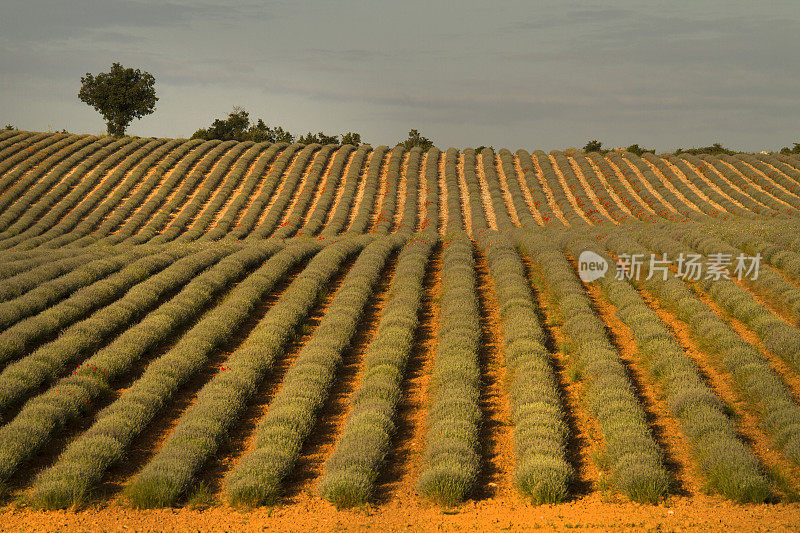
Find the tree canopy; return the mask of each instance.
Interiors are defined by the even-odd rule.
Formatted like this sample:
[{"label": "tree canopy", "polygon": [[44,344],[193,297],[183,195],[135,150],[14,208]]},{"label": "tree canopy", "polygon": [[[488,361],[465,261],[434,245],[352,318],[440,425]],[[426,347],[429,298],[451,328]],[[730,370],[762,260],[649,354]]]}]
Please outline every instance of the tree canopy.
[{"label": "tree canopy", "polygon": [[81,87],[78,95],[79,99],[96,109],[106,121],[108,133],[117,136],[122,136],[130,122],[135,118],[140,118],[154,112],[157,99],[154,86],[155,78],[149,73],[136,69],[123,67],[120,63],[114,62],[109,73],[99,73],[96,77],[90,73],[81,78]]},{"label": "tree canopy", "polygon": [[402,141],[397,144],[403,146],[407,150],[417,146],[421,147],[423,151],[429,150],[433,145],[433,141],[421,135],[419,131],[415,129],[411,129],[406,140]]}]

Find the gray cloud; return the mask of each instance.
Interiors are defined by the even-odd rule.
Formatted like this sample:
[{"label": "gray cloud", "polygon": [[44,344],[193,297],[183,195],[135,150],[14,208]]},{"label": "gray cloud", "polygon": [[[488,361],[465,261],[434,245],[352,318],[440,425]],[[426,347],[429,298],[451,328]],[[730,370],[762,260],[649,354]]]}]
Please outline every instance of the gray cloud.
[{"label": "gray cloud", "polygon": [[549,149],[584,143],[598,137],[608,145],[639,144],[670,149],[719,141],[738,148],[780,147],[798,139],[797,118],[800,113],[800,71],[795,68],[800,10],[794,1],[750,3],[632,0],[605,1],[515,0],[490,4],[469,0],[457,3],[415,0],[399,3],[347,0],[340,2],[237,2],[78,0],[35,0],[4,5],[0,24],[0,121],[31,129],[53,127],[96,132],[102,130],[101,118],[75,98],[81,74],[104,70],[115,60],[153,72],[160,96],[157,113],[131,125],[132,134],[186,136],[236,104],[245,106],[252,115],[297,131],[359,131],[371,142],[392,144],[414,126],[443,146],[487,145]]}]

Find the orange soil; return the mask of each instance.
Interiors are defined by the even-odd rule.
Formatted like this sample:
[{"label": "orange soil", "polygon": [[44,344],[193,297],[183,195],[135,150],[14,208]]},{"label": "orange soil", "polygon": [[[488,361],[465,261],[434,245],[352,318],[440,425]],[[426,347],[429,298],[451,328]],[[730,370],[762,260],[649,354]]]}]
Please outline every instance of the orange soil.
[{"label": "orange soil", "polygon": [[585,192],[594,206],[603,216],[616,225],[619,225],[619,221],[615,220],[601,203],[595,192],[589,184],[580,167],[578,166],[573,157],[566,157],[569,163]]},{"label": "orange soil", "polygon": [[536,206],[530,191],[529,185],[524,176],[524,172],[521,166],[519,159],[516,155],[512,155],[512,159],[517,180],[523,193],[528,208],[539,225],[544,226],[544,221],[541,214]]},{"label": "orange soil", "polygon": [[797,490],[800,479],[800,468],[787,459],[783,453],[775,449],[770,439],[761,429],[758,415],[746,397],[738,391],[731,374],[722,368],[716,356],[702,349],[695,339],[688,324],[680,320],[670,311],[661,307],[657,301],[645,288],[636,287],[640,294],[645,301],[658,315],[671,332],[686,353],[694,362],[706,383],[722,401],[730,407],[734,414],[731,418],[736,424],[739,435],[763,465],[780,472]]},{"label": "orange soil", "polygon": [[[312,155],[306,163],[295,187],[279,219],[273,232],[278,230],[285,224],[299,227],[302,220],[303,212],[297,212],[297,203],[302,192],[309,187],[309,178],[316,163],[321,160],[327,163],[331,155],[331,151],[325,145]],[[318,186],[317,182],[314,187]]]},{"label": "orange soil", "polygon": [[271,508],[241,509],[219,506],[203,510],[188,508],[138,511],[115,504],[81,511],[36,511],[26,507],[6,506],[0,510],[0,530],[17,531],[62,531],[66,530],[111,531],[135,530],[140,531],[190,530],[275,531],[482,531],[560,530],[578,528],[594,531],[620,530],[625,531],[796,531],[800,520],[800,504],[752,506],[731,504],[718,498],[708,497],[686,498],[675,497],[657,506],[605,503],[594,497],[557,505],[529,506],[516,501],[495,500],[471,501],[454,510],[445,510],[417,500],[396,500],[388,504],[339,511],[320,498],[308,498],[299,503]]},{"label": "orange soil", "polygon": [[664,462],[676,484],[672,490],[684,495],[696,495],[701,492],[704,482],[704,475],[693,458],[690,444],[684,435],[679,422],[671,413],[665,401],[665,395],[656,385],[640,355],[632,330],[617,316],[616,307],[608,301],[597,283],[582,284],[587,292],[600,319],[604,322],[611,341],[617,350],[632,382],[638,398],[645,412],[650,429],[661,450]]},{"label": "orange soil", "polygon": [[471,239],[473,234],[471,207],[469,201],[468,189],[464,173],[464,154],[459,151],[456,160],[456,171],[458,182],[459,194],[462,216],[462,223]]},{"label": "orange soil", "polygon": [[395,211],[390,231],[394,232],[398,230],[401,223],[407,196],[407,189],[410,183],[414,182],[408,178],[408,163],[410,154],[409,152],[405,152],[402,157],[400,168],[400,174],[397,187],[397,197]]},{"label": "orange soil", "polygon": [[[166,222],[157,231],[159,234],[165,232],[180,215],[183,211],[187,209],[200,191],[204,183],[208,178],[218,167],[229,152],[237,148],[236,144],[231,146],[218,156],[212,165],[203,175],[193,188],[180,203],[170,212]],[[192,218],[187,227],[190,227],[194,220],[198,216],[199,210]],[[181,188],[179,187],[173,193],[167,201],[163,205],[167,206],[173,195]],[[216,191],[222,184],[221,179],[212,193]],[[186,177],[190,176],[192,172],[187,172]]]},{"label": "orange soil", "polygon": [[[286,186],[287,178],[294,168],[299,158],[300,154],[305,148],[303,148],[294,153],[290,161],[284,168],[280,175],[276,177],[278,181],[277,185],[273,190],[269,199],[259,215],[257,221],[253,227],[254,230],[260,227],[269,214],[274,204]],[[312,155],[305,164],[310,166],[310,163],[314,158]],[[276,227],[280,224],[278,223]]]},{"label": "orange soil", "polygon": [[[351,165],[357,149],[349,154],[348,159],[342,171],[341,176],[337,177],[336,185],[336,189],[332,203],[325,216],[325,223],[321,226],[320,231],[330,223],[338,207],[344,192],[344,187],[348,175],[350,171]],[[363,162],[366,163],[366,157]]]},{"label": "orange soil", "polygon": [[[605,191],[608,195],[616,204],[620,210],[621,210],[629,216],[635,218],[633,214],[617,194],[614,189],[609,183],[596,163],[590,158],[583,156],[592,169],[595,175],[602,185]],[[574,156],[570,159],[574,159]]]},{"label": "orange soil", "polygon": [[439,156],[438,167],[438,174],[437,174],[439,194],[438,198],[439,206],[439,234],[444,235],[448,229],[448,201],[449,193],[445,176],[445,168],[446,154],[442,152]]},{"label": "orange soil", "polygon": [[347,222],[344,226],[344,231],[347,231],[350,227],[358,212],[364,195],[366,185],[367,177],[369,173],[369,169],[376,165],[381,165],[382,161],[375,161],[376,157],[376,152],[373,150],[366,159],[365,162],[360,171],[359,178],[359,183],[350,207]]},{"label": "orange soil", "polygon": [[493,163],[495,170],[503,195],[504,203],[514,226],[521,227],[521,223],[519,219],[518,214],[514,205],[512,196],[508,187],[507,179],[502,167],[502,163],[499,155],[495,155]]},{"label": "orange soil", "polygon": [[484,497],[491,497],[516,495],[514,480],[515,457],[510,398],[507,389],[508,379],[506,367],[500,316],[495,293],[495,288],[483,253],[475,247],[474,254],[476,265],[476,289],[481,317],[482,339],[480,351],[482,378],[481,396],[480,401],[483,417],[480,436],[484,462],[478,484]]},{"label": "orange soil", "polygon": [[[260,147],[257,153],[247,165],[240,177],[237,186],[233,189],[228,197],[215,214],[208,226],[210,229],[216,227],[221,219],[225,216],[230,208],[231,203],[241,194],[248,181],[252,176],[253,171],[256,166],[267,154],[268,145],[255,145]],[[261,180],[259,179],[253,186],[247,195],[248,198],[252,198],[252,192]],[[273,162],[280,154],[280,152],[273,157]]]},{"label": "orange soil", "polygon": [[382,159],[379,174],[379,183],[370,213],[369,220],[366,230],[367,234],[375,228],[378,223],[384,216],[384,203],[388,189],[388,182],[389,162],[395,154],[393,150],[386,153]]},{"label": "orange soil", "polygon": [[586,216],[584,210],[578,205],[577,201],[565,179],[562,172],[553,155],[548,155],[551,165],[568,200],[576,214],[585,220],[587,224],[591,226],[595,224]]},{"label": "orange soil", "polygon": [[[658,216],[655,210],[638,194],[624,174],[621,168],[616,165],[609,157],[604,157],[605,161],[613,172],[618,180],[627,190],[630,195],[639,203],[642,208],[652,214]],[[636,174],[651,194],[653,190],[647,183],[642,180],[640,172]],[[671,205],[663,201],[664,206],[676,214],[677,210]],[[603,173],[599,171],[599,167],[588,157],[593,167],[598,175]],[[634,172],[633,165],[628,164]],[[653,195],[659,198],[661,196]]]},{"label": "orange soil", "polygon": [[486,178],[483,159],[481,154],[476,154],[476,174],[481,193],[481,198],[484,210],[484,214],[490,229],[497,230],[498,228],[492,200],[488,187],[488,183]]}]

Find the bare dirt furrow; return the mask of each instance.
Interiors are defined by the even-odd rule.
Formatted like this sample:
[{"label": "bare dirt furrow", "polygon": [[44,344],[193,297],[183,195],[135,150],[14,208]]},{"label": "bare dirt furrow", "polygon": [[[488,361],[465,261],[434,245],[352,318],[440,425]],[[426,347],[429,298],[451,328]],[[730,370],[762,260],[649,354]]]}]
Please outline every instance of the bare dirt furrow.
[{"label": "bare dirt furrow", "polygon": [[553,155],[548,155],[552,167],[558,179],[559,183],[575,213],[583,219],[590,226],[594,225],[586,215],[585,211],[578,203],[571,189],[567,183],[562,171]]},{"label": "bare dirt furrow", "polygon": [[471,239],[473,234],[471,206],[469,200],[469,195],[468,188],[464,174],[464,154],[459,151],[456,161],[456,171],[458,180],[459,194],[462,216],[462,222],[467,233]]},{"label": "bare dirt furrow", "polygon": [[539,182],[540,186],[546,197],[551,210],[555,215],[567,228],[571,225],[564,215],[561,207],[557,204],[552,190],[544,177],[542,169],[537,156],[534,153],[531,157],[535,173]]},{"label": "bare dirt furrow", "polygon": [[[429,198],[430,185],[427,181],[426,175],[428,158],[426,152],[420,153],[420,162],[418,174],[417,191],[417,207],[416,220],[411,222],[414,233],[419,232],[423,223],[426,219],[427,209],[430,202],[434,201]],[[430,224],[432,221],[428,221]]]},{"label": "bare dirt furrow", "polygon": [[329,396],[318,417],[317,422],[310,436],[304,444],[302,453],[285,484],[285,491],[290,501],[297,499],[316,498],[315,489],[316,482],[322,473],[325,462],[333,451],[352,407],[352,398],[361,381],[363,370],[363,357],[374,337],[378,327],[382,311],[387,301],[389,288],[397,262],[397,252],[387,260],[363,314],[351,343],[342,353],[342,363],[336,374],[336,379],[331,388]]},{"label": "bare dirt furrow", "polygon": [[[605,162],[614,173],[618,181],[626,188],[628,192],[640,205],[643,209],[653,215],[658,216],[656,212],[638,193],[624,174],[621,168],[616,165],[610,158],[605,157]],[[640,173],[636,175],[650,193],[660,200],[665,207],[674,213],[678,212],[673,206],[665,201],[661,196],[657,194],[647,182],[642,179]],[[598,167],[595,162],[588,158],[593,167],[598,175],[602,175]],[[634,166],[627,162],[628,166],[631,167],[631,171],[635,172]]]},{"label": "bare dirt furrow", "polygon": [[422,470],[427,428],[427,410],[430,400],[430,381],[436,350],[436,344],[440,315],[442,248],[440,243],[432,251],[423,283],[423,294],[420,304],[419,319],[402,386],[402,394],[395,416],[395,431],[389,451],[376,484],[375,498],[378,503],[384,504],[390,501],[407,501],[417,495],[416,482]]},{"label": "bare dirt furrow", "polygon": [[524,198],[530,212],[538,224],[542,226],[544,225],[544,221],[540,212],[531,194],[530,195],[531,186],[526,180],[519,159],[515,153],[512,157],[515,170],[516,178],[523,193]]},{"label": "bare dirt furrow", "polygon": [[484,498],[508,497],[514,493],[514,474],[515,458],[513,432],[511,420],[511,404],[507,387],[508,382],[500,318],[494,286],[484,254],[474,246],[474,253],[476,268],[476,289],[481,317],[482,339],[479,355],[482,380],[480,403],[484,418],[479,432],[484,463],[478,480],[478,496]]},{"label": "bare dirt furrow", "polygon": [[615,219],[614,219],[605,207],[601,203],[595,192],[588,182],[582,171],[575,161],[573,157],[566,157],[575,175],[578,179],[586,194],[594,206],[603,216],[616,225],[620,223]]},{"label": "bare dirt furrow", "polygon": [[609,474],[600,470],[597,459],[604,442],[596,421],[591,417],[586,407],[586,392],[574,357],[568,353],[567,340],[562,328],[563,318],[553,302],[553,294],[545,287],[543,274],[532,260],[527,255],[521,255],[533,297],[539,311],[539,319],[546,336],[546,344],[551,357],[556,382],[562,396],[563,410],[569,429],[567,452],[567,459],[574,468],[575,476],[568,493],[575,498],[585,496],[600,488]]},{"label": "bare dirt furrow", "polygon": [[482,154],[476,154],[476,174],[481,192],[481,201],[483,205],[484,214],[490,229],[494,231],[498,229],[494,207],[490,193],[484,169],[484,163]]},{"label": "bare dirt furrow", "polygon": [[[280,298],[310,259],[310,257],[296,265],[277,283],[269,295],[263,299],[245,323],[231,338],[226,344],[212,353],[202,370],[193,377],[179,390],[154,421],[134,439],[126,455],[126,461],[112,467],[106,475],[100,490],[107,498],[118,496],[125,484],[158,453],[186,411],[194,404],[201,389],[220,371],[228,358],[248,336],[261,319]],[[120,395],[125,390],[118,390],[116,396]]]},{"label": "bare dirt furrow", "polygon": [[671,413],[665,401],[663,391],[658,390],[638,350],[636,341],[630,328],[616,315],[616,307],[608,301],[600,288],[597,284],[583,284],[600,319],[604,322],[609,339],[617,350],[646,415],[648,424],[658,445],[661,449],[665,464],[672,478],[672,493],[695,496],[703,490],[704,476],[692,454],[691,447],[682,430],[679,422]]}]

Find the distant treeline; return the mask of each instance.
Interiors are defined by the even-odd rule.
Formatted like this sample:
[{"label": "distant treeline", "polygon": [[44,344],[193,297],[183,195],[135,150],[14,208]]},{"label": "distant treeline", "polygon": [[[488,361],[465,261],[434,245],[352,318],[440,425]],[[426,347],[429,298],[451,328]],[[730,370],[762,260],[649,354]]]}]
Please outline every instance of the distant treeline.
[{"label": "distant treeline", "polygon": [[[349,132],[338,135],[331,135],[321,131],[317,133],[308,132],[304,135],[297,136],[280,126],[269,127],[260,117],[253,125],[250,121],[249,113],[243,108],[236,106],[226,119],[215,119],[209,128],[200,128],[192,134],[191,139],[213,140],[211,139],[277,143],[278,142],[308,144],[331,144],[360,146],[363,142],[360,134],[355,132]],[[408,138],[397,143],[408,149],[418,146],[425,150],[433,146],[433,141],[421,135],[415,128],[409,131]]]}]

